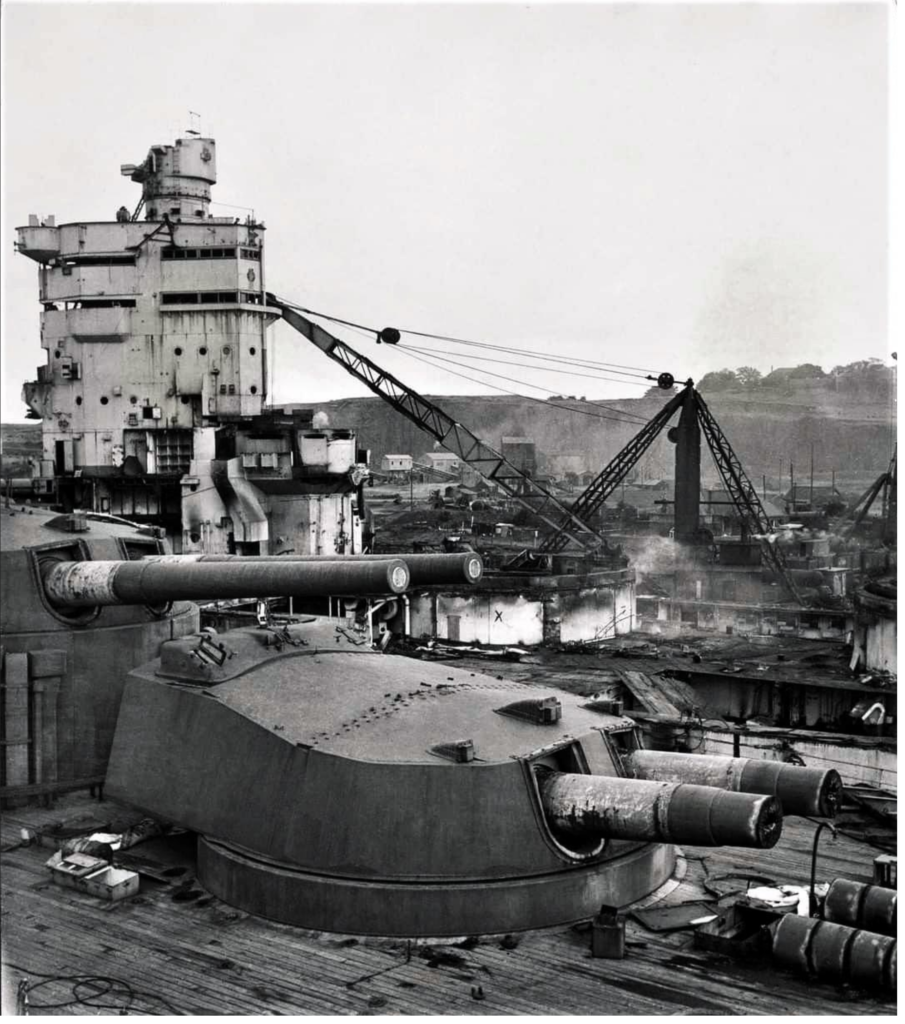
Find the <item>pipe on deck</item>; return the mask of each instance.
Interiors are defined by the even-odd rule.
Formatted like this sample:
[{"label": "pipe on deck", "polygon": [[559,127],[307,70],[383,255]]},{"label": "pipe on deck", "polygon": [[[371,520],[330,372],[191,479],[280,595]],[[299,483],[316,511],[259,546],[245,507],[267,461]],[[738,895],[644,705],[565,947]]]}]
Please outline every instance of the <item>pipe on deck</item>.
[{"label": "pipe on deck", "polygon": [[538,770],[537,777],[542,803],[548,822],[554,830],[573,836],[679,843],[701,846],[728,845],[753,848],[770,848],[779,840],[782,827],[782,811],[778,800],[773,796],[731,792],[713,787]]},{"label": "pipe on deck", "polygon": [[91,561],[50,563],[43,572],[44,591],[49,600],[59,608],[81,608],[125,604],[157,604],[178,600],[327,595],[342,596],[397,594],[405,591],[409,582],[409,571],[403,560],[390,558],[359,563],[313,563],[285,562],[281,559],[263,563],[241,557],[228,563],[199,564],[196,560],[175,564],[165,561]]},{"label": "pipe on deck", "polygon": [[395,559],[404,561],[410,571],[410,585],[443,584],[476,584],[483,576],[483,561],[480,555],[474,552],[446,554],[407,554],[331,555],[240,555],[218,554],[158,555],[145,556],[144,561],[184,563],[193,562],[213,563],[239,561],[252,561],[270,564],[287,562],[323,564],[330,563],[350,564]]},{"label": "pipe on deck", "polygon": [[784,813],[803,816],[834,817],[842,796],[842,783],[838,772],[833,769],[808,768],[779,761],[709,755],[637,750],[623,760],[625,765],[634,778],[642,780],[691,783],[737,792],[775,796],[780,800]]}]

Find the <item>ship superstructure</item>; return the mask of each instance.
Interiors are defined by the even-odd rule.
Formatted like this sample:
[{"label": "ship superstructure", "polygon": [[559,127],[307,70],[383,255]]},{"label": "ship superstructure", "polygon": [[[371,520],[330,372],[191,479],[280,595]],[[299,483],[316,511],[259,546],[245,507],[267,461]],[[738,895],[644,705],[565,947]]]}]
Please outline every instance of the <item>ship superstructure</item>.
[{"label": "ship superstructure", "polygon": [[22,392],[32,415],[42,419],[43,452],[32,486],[34,494],[51,496],[66,509],[83,508],[164,525],[178,550],[207,552],[328,554],[362,552],[363,495],[367,459],[350,431],[313,430],[311,413],[273,414],[267,409],[268,325],[281,314],[266,304],[263,223],[210,214],[211,187],[216,181],[216,142],[212,139],[192,136],[152,147],[141,165],[123,164],[120,172],[142,186],[142,197],[133,214],[121,206],[114,221],[56,224],[54,218],[29,217],[29,225],[18,228],[17,250],[40,264],[41,340],[48,361]]}]

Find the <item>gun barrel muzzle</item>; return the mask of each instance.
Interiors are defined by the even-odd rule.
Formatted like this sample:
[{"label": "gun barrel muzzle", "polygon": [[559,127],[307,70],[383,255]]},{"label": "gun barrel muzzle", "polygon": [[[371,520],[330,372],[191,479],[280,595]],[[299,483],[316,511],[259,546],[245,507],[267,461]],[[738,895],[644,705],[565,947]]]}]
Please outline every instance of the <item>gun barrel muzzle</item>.
[{"label": "gun barrel muzzle", "polygon": [[704,785],[737,792],[775,796],[781,801],[783,813],[805,816],[830,817],[835,816],[842,794],[842,784],[838,772],[833,769],[809,768],[778,761],[644,750],[637,750],[623,760],[627,769],[635,779]]},{"label": "gun barrel muzzle", "polygon": [[728,845],[755,848],[770,848],[779,840],[782,826],[782,813],[779,801],[773,796],[732,792],[708,786],[556,772],[540,769],[538,779],[542,803],[548,822],[555,831],[574,836],[681,843],[702,846]]}]

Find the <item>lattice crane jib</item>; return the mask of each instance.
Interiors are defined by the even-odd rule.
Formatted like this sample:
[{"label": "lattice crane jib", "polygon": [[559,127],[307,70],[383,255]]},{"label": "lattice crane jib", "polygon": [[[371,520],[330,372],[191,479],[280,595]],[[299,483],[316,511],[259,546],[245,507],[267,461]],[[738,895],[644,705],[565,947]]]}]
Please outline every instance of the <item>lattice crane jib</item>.
[{"label": "lattice crane jib", "polygon": [[884,507],[883,511],[884,525],[884,538],[888,541],[895,537],[897,526],[897,445],[894,449],[887,475],[887,483],[884,492]]},{"label": "lattice crane jib", "polygon": [[783,553],[776,543],[770,540],[772,525],[753,485],[744,470],[730,443],[699,393],[695,392],[699,423],[726,489],[749,532],[759,537],[764,557],[797,603],[804,605],[804,601],[788,570]]},{"label": "lattice crane jib", "polygon": [[566,537],[588,554],[601,547],[608,550],[606,542],[580,518],[534,480],[523,473],[502,455],[438,407],[350,346],[275,297],[270,295],[267,303],[280,309],[284,319],[317,347],[399,412],[488,480],[496,484],[510,497],[535,514],[553,530],[560,530],[566,521]]},{"label": "lattice crane jib", "polygon": [[889,484],[890,480],[889,472],[884,472],[870,486],[842,515],[835,525],[840,528],[848,519],[854,517],[850,523],[840,532],[842,540],[848,540],[867,515],[878,495],[882,493],[883,513],[884,518],[888,515]]},{"label": "lattice crane jib", "polygon": [[[595,515],[645,453],[676,411],[681,407],[686,393],[684,389],[674,396],[620,451],[582,493],[571,506],[572,513],[587,522]],[[563,551],[570,541],[563,528],[567,523],[562,523],[555,531],[547,535],[537,549],[541,553],[554,554]]]}]

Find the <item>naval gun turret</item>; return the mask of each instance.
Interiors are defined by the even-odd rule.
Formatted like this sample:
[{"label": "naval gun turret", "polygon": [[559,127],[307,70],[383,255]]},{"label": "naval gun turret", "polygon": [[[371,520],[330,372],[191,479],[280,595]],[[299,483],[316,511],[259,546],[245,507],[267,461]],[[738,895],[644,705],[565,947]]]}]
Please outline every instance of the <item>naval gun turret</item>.
[{"label": "naval gun turret", "polygon": [[460,584],[481,578],[482,566],[479,555],[429,556],[412,571],[404,558],[388,556],[365,559],[222,558],[208,564],[170,554],[160,531],[96,512],[63,514],[7,501],[0,509],[0,593],[3,687],[0,691],[4,742],[0,759],[0,799],[7,801],[51,796],[62,790],[102,785],[125,677],[131,669],[158,655],[162,642],[198,634],[199,616],[194,600],[319,595],[353,600],[375,596],[390,599],[406,591],[414,573],[423,581]]},{"label": "naval gun turret", "polygon": [[154,530],[101,514],[66,514],[5,501],[0,508],[0,634],[2,638],[2,712],[5,744],[2,753],[2,799],[48,798],[58,791],[102,784],[125,676],[131,668],[157,655],[161,643],[199,630],[199,614],[196,606],[174,597],[163,603],[120,604],[106,607],[74,607],[54,602],[44,586],[44,575],[56,566],[111,560],[138,565],[134,559],[166,552],[165,543]]},{"label": "naval gun turret", "polygon": [[785,765],[770,770],[742,759],[674,758],[641,750],[638,728],[605,702],[373,650],[365,635],[343,619],[307,617],[295,624],[216,632],[198,630],[197,608],[185,599],[276,596],[281,594],[402,595],[410,582],[459,582],[481,578],[477,555],[311,559],[172,556],[154,532],[98,515],[57,515],[37,508],[5,507],[3,515],[4,777],[1,795],[8,800],[104,783],[107,795],[198,834],[198,880],[227,903],[278,921],[324,930],[399,936],[454,935],[521,930],[590,917],[601,905],[624,906],[650,893],[672,874],[678,843],[769,848],[780,838],[783,811],[829,813],[839,776]]},{"label": "naval gun turret", "polygon": [[106,794],[198,834],[198,879],[228,904],[283,923],[326,931],[393,936],[450,936],[532,929],[590,917],[604,904],[623,907],[649,894],[671,876],[678,843],[769,849],[780,839],[785,792],[806,794],[801,806],[813,807],[838,781],[837,775],[783,765],[782,795],[764,776],[733,763],[720,780],[712,763],[704,780],[691,755],[686,773],[672,764],[676,779],[654,778],[635,723],[605,702],[373,650],[330,620],[311,618],[276,635],[243,628],[212,638],[197,634],[163,644],[159,658],[134,670],[127,679],[107,777]]}]

